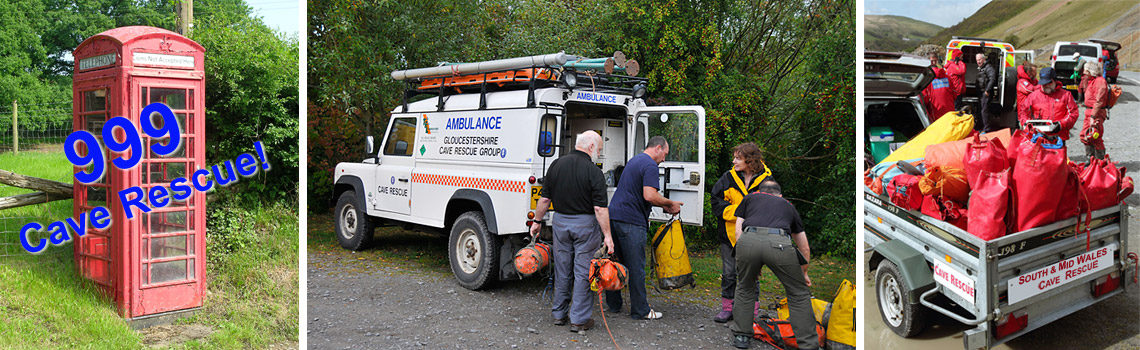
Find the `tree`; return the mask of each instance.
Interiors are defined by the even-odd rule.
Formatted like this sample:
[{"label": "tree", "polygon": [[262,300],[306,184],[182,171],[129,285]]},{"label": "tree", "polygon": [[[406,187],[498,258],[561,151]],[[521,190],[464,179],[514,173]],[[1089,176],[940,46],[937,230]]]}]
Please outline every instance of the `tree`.
[{"label": "tree", "polygon": [[246,192],[254,196],[276,198],[282,195],[295,193],[297,188],[298,134],[298,43],[291,39],[285,39],[256,18],[223,15],[198,17],[191,37],[206,49],[206,110],[208,140],[207,159],[209,163],[221,162],[238,154],[252,152],[253,142],[263,142],[272,171],[261,176],[257,182],[249,183]]}]

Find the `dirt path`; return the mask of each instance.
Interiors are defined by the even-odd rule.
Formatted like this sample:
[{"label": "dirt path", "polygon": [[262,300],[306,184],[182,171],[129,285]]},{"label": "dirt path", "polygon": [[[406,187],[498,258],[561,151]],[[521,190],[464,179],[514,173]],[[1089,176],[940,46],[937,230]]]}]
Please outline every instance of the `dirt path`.
[{"label": "dirt path", "polygon": [[[342,250],[321,248],[308,252],[308,343],[312,348],[329,349],[366,348],[432,349],[443,348],[484,349],[614,348],[603,324],[595,301],[594,316],[598,326],[582,335],[569,332],[567,326],[553,326],[548,301],[540,298],[546,281],[535,279],[504,283],[488,291],[470,291],[459,286],[449,274],[423,270],[413,263],[385,261]],[[666,317],[661,321],[633,321],[627,314],[606,316],[617,343],[624,349],[653,348],[676,349],[724,349],[730,346],[728,328],[711,321],[713,311],[707,307],[666,300],[650,289],[650,303]],[[765,349],[757,341],[753,348]]]}]

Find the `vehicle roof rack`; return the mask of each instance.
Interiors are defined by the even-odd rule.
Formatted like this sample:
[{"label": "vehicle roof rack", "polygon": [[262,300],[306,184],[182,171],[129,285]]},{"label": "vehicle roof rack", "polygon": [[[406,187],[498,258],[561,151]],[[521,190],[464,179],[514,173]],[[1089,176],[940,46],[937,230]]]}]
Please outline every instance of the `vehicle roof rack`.
[{"label": "vehicle roof rack", "polygon": [[[632,94],[636,86],[647,84],[648,79],[636,77],[640,67],[636,60],[626,60],[623,53],[619,51],[612,57],[588,59],[561,53],[473,63],[444,63],[436,67],[394,71],[391,75],[394,79],[404,81],[405,87],[401,102],[404,112],[408,111],[408,100],[420,95],[433,95],[438,99],[437,110],[444,111],[446,96],[469,93],[480,93],[479,109],[486,109],[486,93],[495,91],[528,90],[528,107],[535,107],[534,89],[561,86],[571,90],[578,88],[587,88],[596,91]],[[616,74],[622,71],[630,75]]]}]

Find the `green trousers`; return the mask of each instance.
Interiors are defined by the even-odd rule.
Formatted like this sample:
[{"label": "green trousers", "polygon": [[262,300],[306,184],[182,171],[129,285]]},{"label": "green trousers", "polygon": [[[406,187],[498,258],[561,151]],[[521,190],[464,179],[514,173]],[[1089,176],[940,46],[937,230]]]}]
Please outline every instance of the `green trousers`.
[{"label": "green trousers", "polygon": [[737,269],[737,279],[733,310],[733,323],[729,325],[733,333],[753,336],[754,305],[758,297],[757,280],[764,266],[768,266],[783,285],[787,296],[790,315],[789,320],[794,331],[799,349],[818,349],[819,342],[813,310],[811,306],[811,291],[807,285],[790,235],[770,232],[769,228],[754,231],[745,231],[738,239],[735,248],[735,257]]}]

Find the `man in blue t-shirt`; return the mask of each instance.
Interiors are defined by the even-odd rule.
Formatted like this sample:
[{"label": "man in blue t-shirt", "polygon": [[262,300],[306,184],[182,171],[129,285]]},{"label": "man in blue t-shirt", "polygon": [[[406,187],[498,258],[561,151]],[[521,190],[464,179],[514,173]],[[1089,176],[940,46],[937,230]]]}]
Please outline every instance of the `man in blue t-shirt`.
[{"label": "man in blue t-shirt", "polygon": [[[628,161],[619,179],[615,193],[610,202],[609,209],[615,258],[629,270],[630,314],[633,319],[658,319],[662,317],[662,313],[651,310],[647,301],[644,266],[649,214],[651,206],[661,206],[667,214],[676,214],[680,212],[681,202],[668,199],[659,193],[658,164],[664,161],[670,147],[662,136],[655,136],[648,140],[644,152],[635,156]],[[620,312],[622,301],[620,291],[606,291],[606,303],[610,312]]]}]

